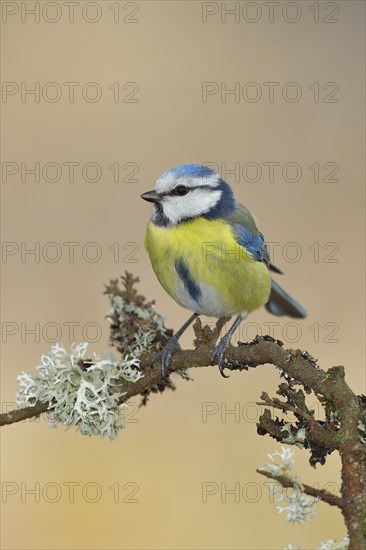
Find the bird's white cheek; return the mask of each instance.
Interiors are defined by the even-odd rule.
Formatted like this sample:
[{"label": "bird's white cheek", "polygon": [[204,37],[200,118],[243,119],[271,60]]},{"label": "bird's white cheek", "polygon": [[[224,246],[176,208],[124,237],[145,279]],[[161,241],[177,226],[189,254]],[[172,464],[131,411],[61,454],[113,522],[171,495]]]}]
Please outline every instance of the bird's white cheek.
[{"label": "bird's white cheek", "polygon": [[206,213],[217,204],[221,196],[221,190],[214,191],[210,190],[209,192],[198,189],[189,193],[183,197],[166,197],[162,203],[163,210],[165,215],[170,221],[173,224],[179,223],[182,220],[190,217],[194,217]]}]

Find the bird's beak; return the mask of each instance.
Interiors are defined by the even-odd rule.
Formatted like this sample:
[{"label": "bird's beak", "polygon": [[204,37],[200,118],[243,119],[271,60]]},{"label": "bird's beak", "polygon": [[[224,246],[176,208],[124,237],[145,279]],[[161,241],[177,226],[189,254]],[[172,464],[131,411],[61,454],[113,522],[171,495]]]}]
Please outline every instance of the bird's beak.
[{"label": "bird's beak", "polygon": [[156,203],[160,202],[160,197],[158,193],[154,190],[146,192],[142,194],[141,193],[141,198],[149,202]]}]

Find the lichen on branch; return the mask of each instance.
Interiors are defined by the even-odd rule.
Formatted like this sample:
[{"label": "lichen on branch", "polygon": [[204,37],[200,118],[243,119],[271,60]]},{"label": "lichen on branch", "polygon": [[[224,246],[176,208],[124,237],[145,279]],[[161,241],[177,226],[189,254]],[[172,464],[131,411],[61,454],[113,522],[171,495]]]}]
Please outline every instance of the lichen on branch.
[{"label": "lichen on branch", "polygon": [[120,382],[121,378],[135,384],[143,375],[138,367],[139,357],[133,349],[129,355],[119,359],[112,354],[107,355],[103,360],[94,352],[91,359],[85,360],[88,344],[83,343],[78,345],[72,345],[70,354],[59,344],[52,346],[51,352],[41,357],[41,362],[37,369],[39,374],[31,375],[23,372],[18,376],[19,386],[16,402],[21,407],[26,406],[31,407],[40,402],[47,403],[50,414],[50,422],[59,423],[69,428],[75,426],[84,435],[99,435],[103,437],[107,435],[111,439],[115,439],[118,431],[124,427],[120,411],[128,406],[123,402],[125,393]]},{"label": "lichen on branch", "polygon": [[[171,377],[167,379],[162,378],[158,353],[173,332],[165,327],[163,318],[156,312],[154,302],[147,302],[134,287],[139,280],[127,272],[122,278],[122,286],[114,279],[106,289],[111,305],[107,318],[110,323],[110,344],[118,351],[118,358],[109,355],[102,359],[96,355],[86,356],[86,346],[82,344],[73,347],[69,355],[60,344],[42,358],[38,376],[21,373],[18,402],[29,406],[0,415],[0,425],[6,425],[50,411],[55,420],[67,426],[76,425],[83,434],[114,437],[123,424],[120,414],[127,401],[134,396],[142,396],[142,404],[146,404],[151,393],[162,392],[167,388],[174,389]],[[261,396],[264,411],[257,424],[258,434],[271,436],[282,444],[292,445],[310,450],[310,465],[324,464],[329,453],[338,452],[342,462],[342,483],[341,496],[331,500],[328,494],[316,495],[311,493],[312,489],[304,485],[304,492],[340,507],[344,516],[350,539],[349,549],[366,548],[366,431],[366,400],[364,396],[357,396],[346,383],[344,366],[335,366],[324,372],[314,358],[304,350],[285,349],[283,343],[268,336],[258,336],[251,342],[229,347],[226,353],[226,369],[233,371],[241,371],[267,364],[275,365],[282,379],[277,392],[279,397],[271,397],[264,391]],[[198,318],[194,325],[195,336],[194,349],[179,351],[172,356],[170,372],[184,374],[188,368],[211,367],[211,356],[225,320],[220,318],[214,327],[203,326]],[[316,418],[315,412],[307,404],[307,396],[314,395],[324,410],[324,419]],[[277,476],[276,481],[286,487],[295,484],[285,476]],[[293,420],[276,417],[272,414],[275,409],[294,416]]]}]

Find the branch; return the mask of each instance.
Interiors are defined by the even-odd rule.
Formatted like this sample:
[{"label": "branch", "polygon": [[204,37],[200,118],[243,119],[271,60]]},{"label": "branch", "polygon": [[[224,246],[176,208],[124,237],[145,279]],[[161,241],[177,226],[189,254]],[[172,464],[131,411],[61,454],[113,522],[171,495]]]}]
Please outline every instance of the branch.
[{"label": "branch", "polygon": [[7,425],[22,421],[29,418],[36,417],[43,413],[47,411],[49,407],[49,403],[38,402],[33,406],[24,407],[7,412],[0,415],[0,426]]},{"label": "branch", "polygon": [[[266,392],[262,392],[261,398],[265,403],[257,402],[257,404],[262,406],[265,404],[271,407],[279,409],[286,412],[293,412],[298,419],[303,418],[306,422],[307,442],[312,446],[316,446],[328,452],[321,454],[314,455],[310,461],[311,465],[315,466],[317,462],[325,463],[325,455],[338,448],[337,431],[334,432],[329,429],[329,425],[323,425],[314,418],[314,411],[309,410],[303,402],[302,408],[293,405],[288,402],[284,402],[276,398],[271,399]],[[270,435],[277,440],[289,443],[294,443],[294,441],[284,441],[283,432],[286,431],[291,439],[292,431],[287,424],[283,422],[280,428],[280,421],[273,421],[267,408],[259,420],[258,429],[260,435],[264,435],[261,431]],[[287,388],[286,394],[289,398],[291,392]],[[299,429],[303,423],[299,421]],[[299,390],[302,395],[304,394]],[[294,402],[295,398],[291,401]]]},{"label": "branch", "polygon": [[[338,507],[343,510],[344,505],[341,498],[325,490],[318,489],[314,487],[301,483],[302,492],[310,496],[318,498],[324,502],[328,503],[330,505]],[[281,484],[285,488],[290,488],[297,489],[298,487],[292,479],[284,475],[276,475],[269,472],[261,469],[256,469],[257,473],[274,480]]]},{"label": "branch", "polygon": [[[226,353],[229,370],[237,370],[241,371],[249,367],[253,368],[261,365],[270,364],[274,365],[295,379],[311,387],[321,389],[327,378],[326,373],[318,368],[308,354],[299,350],[285,350],[282,345],[270,337],[256,337],[250,344],[241,344],[237,347],[230,346]],[[223,324],[221,319],[213,330],[209,326],[202,327],[201,322],[198,318],[194,326],[196,337],[196,349],[180,351],[173,355],[170,368],[171,373],[191,368],[211,367],[210,360],[218,336]],[[126,393],[126,400],[138,395],[144,395],[147,391],[162,390],[167,386],[167,381],[162,378],[159,359],[153,363],[155,352],[142,355],[140,368],[145,376],[134,383],[122,380],[121,385]],[[39,415],[48,409],[52,409],[52,404],[38,403],[34,406],[15,410],[0,415],[0,425],[6,425]]]},{"label": "branch", "polygon": [[[302,350],[284,349],[283,343],[268,336],[258,336],[251,342],[229,347],[225,355],[228,370],[241,371],[267,364],[275,366],[285,381],[279,385],[278,393],[285,401],[270,397],[263,391],[262,398],[266,406],[295,414],[295,421],[286,422],[282,419],[272,418],[271,412],[267,407],[259,419],[257,430],[260,435],[267,434],[281,442],[311,449],[310,464],[314,467],[317,463],[324,464],[327,455],[337,450],[342,460],[342,479],[341,498],[305,485],[303,490],[312,496],[319,496],[323,501],[341,508],[343,513],[350,537],[350,549],[366,548],[366,518],[364,512],[366,505],[366,451],[364,426],[366,413],[365,400],[357,396],[346,383],[343,366],[332,367],[327,372],[321,369],[314,358],[307,352]],[[168,388],[174,389],[171,379],[162,379],[160,360],[154,360],[157,351],[162,349],[172,332],[164,327],[163,318],[156,313],[154,302],[146,302],[144,297],[138,294],[133,285],[139,280],[127,272],[122,278],[123,288],[119,288],[117,280],[111,282],[106,291],[110,298],[112,309],[108,316],[111,326],[110,342],[124,357],[138,342],[139,335],[154,335],[147,352],[139,356],[139,367],[144,376],[133,383],[123,378],[118,381],[117,387],[123,394],[123,403],[136,395],[142,396],[142,404],[146,404],[151,393],[161,392]],[[226,319],[219,319],[214,328],[203,326],[198,318],[194,326],[195,336],[195,349],[180,351],[173,355],[170,369],[171,373],[179,372],[182,376],[186,369],[210,366],[210,358]],[[36,416],[53,408],[56,404],[36,402],[34,406],[8,412],[0,415],[0,425],[7,425]],[[313,411],[308,408],[305,401],[306,394],[313,392],[325,410],[325,420],[317,420]],[[87,360],[77,364],[82,370],[88,370],[92,363]],[[283,478],[276,480],[285,486],[293,481]],[[295,391],[295,385],[304,387]]]}]

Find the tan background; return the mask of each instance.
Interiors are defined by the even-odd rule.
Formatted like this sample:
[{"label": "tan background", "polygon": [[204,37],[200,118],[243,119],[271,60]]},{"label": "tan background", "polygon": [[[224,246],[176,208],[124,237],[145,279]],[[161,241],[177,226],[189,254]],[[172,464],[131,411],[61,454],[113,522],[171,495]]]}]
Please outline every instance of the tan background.
[{"label": "tan background", "polygon": [[[276,10],[273,24],[268,21],[268,8],[258,1],[263,15],[257,23],[221,21],[219,13],[202,23],[200,2],[138,2],[137,23],[113,23],[112,1],[96,2],[103,15],[94,25],[81,18],[81,6],[75,8],[75,23],[68,23],[65,5],[59,22],[35,21],[29,15],[23,24],[19,12],[2,24],[3,81],[28,84],[58,82],[64,93],[56,104],[13,95],[3,105],[3,162],[28,163],[98,162],[103,172],[100,182],[85,182],[78,170],[73,184],[68,181],[66,168],[58,182],[34,181],[30,175],[23,184],[18,173],[2,183],[2,241],[27,244],[56,242],[63,250],[59,262],[9,256],[3,266],[2,311],[3,330],[2,397],[5,409],[15,398],[17,373],[22,369],[33,373],[41,354],[49,350],[52,328],[36,342],[34,336],[21,333],[21,322],[29,329],[38,322],[43,330],[51,321],[63,328],[60,340],[70,346],[65,322],[78,322],[74,340],[83,340],[81,328],[90,322],[98,323],[104,332],[90,349],[101,352],[108,349],[108,327],[104,319],[109,306],[102,292],[104,283],[128,269],[141,277],[140,290],[150,298],[154,298],[168,325],[177,329],[187,316],[162,290],[154,276],[141,240],[151,208],[139,198],[140,193],[150,189],[161,172],[173,165],[190,162],[262,163],[267,161],[300,163],[303,174],[299,183],[285,182],[279,173],[271,184],[263,169],[263,178],[255,184],[227,176],[239,198],[256,213],[268,241],[280,243],[273,258],[286,273],[281,282],[307,307],[310,316],[296,327],[301,329],[298,343],[291,343],[296,328],[259,310],[247,322],[256,322],[268,333],[263,323],[279,321],[274,333],[288,345],[310,350],[324,368],[345,363],[348,382],[357,392],[365,392],[363,291],[364,125],[364,2],[337,2],[339,23],[324,23],[333,9],[319,3],[320,21],[314,24],[310,2],[301,2],[302,16],[297,23],[287,23]],[[126,548],[278,549],[292,543],[312,549],[328,538],[340,539],[346,534],[340,513],[320,503],[317,516],[307,526],[288,526],[269,501],[263,479],[254,471],[278,445],[272,440],[256,436],[255,420],[260,412],[253,405],[263,389],[274,394],[279,376],[268,366],[223,380],[215,368],[194,372],[194,384],[177,379],[178,392],[152,397],[148,407],[137,412],[114,444],[60,429],[48,430],[45,420],[8,427],[1,431],[3,497],[13,488],[2,508],[2,546],[7,549]],[[234,101],[231,95],[222,103],[217,95],[202,103],[201,84],[208,81],[228,84],[259,82],[264,97],[256,103]],[[339,486],[339,461],[332,455],[325,467],[309,468],[307,451],[297,451],[297,472],[303,472],[305,481],[331,490]],[[84,101],[77,87],[74,104],[68,102],[63,82],[98,82],[104,94],[98,103]],[[109,167],[115,162],[139,164],[138,183],[113,183]],[[222,503],[219,492],[202,503],[202,483],[226,484],[228,490],[239,482],[243,495],[237,503],[232,494]],[[314,162],[339,164],[339,183],[315,182],[310,167]],[[110,85],[138,82],[138,103],[114,103]],[[216,414],[202,422],[203,402],[214,402],[221,413],[238,405],[241,418]],[[280,91],[286,82],[297,82],[302,88],[302,99],[294,104],[283,100]],[[80,255],[82,244],[96,242],[102,251],[101,260],[91,264]],[[281,257],[288,242],[297,242],[303,256],[295,263]],[[338,103],[324,103],[324,83],[339,83]],[[79,242],[74,263],[69,262],[64,242]],[[274,102],[270,104],[264,82],[279,82]],[[124,487],[127,482],[138,484],[137,503],[122,502],[135,486]],[[332,264],[325,260],[333,248],[323,249],[331,241],[340,247]],[[320,82],[320,101],[315,103],[309,85]],[[25,491],[38,483],[40,492],[39,502]],[[118,241],[121,255],[115,262],[109,246]],[[121,19],[135,8],[120,2]],[[5,338],[10,321],[20,332]],[[67,484],[78,483],[71,503]],[[314,243],[320,243],[319,262],[314,259]],[[190,331],[182,341],[188,347],[193,339]],[[100,501],[93,503],[95,487],[100,489]],[[253,324],[246,335],[253,338],[257,328]],[[131,242],[139,247],[130,264],[132,248]],[[328,342],[335,326],[337,342]],[[113,488],[122,489],[115,503]],[[52,5],[45,17],[54,17]]]}]

